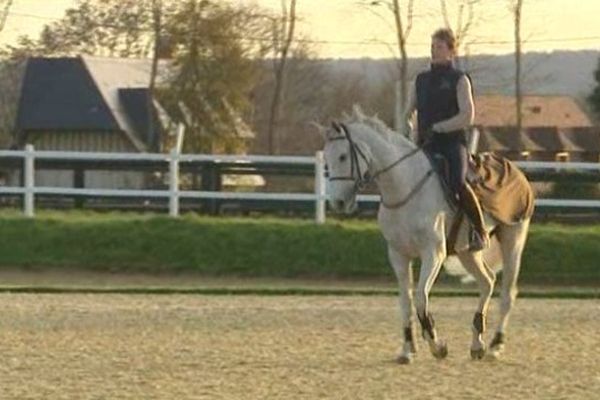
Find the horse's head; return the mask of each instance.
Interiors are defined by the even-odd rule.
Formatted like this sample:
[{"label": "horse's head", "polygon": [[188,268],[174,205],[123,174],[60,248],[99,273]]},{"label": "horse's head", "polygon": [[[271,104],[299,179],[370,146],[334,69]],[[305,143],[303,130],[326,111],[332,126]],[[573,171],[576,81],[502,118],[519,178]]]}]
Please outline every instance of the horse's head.
[{"label": "horse's head", "polygon": [[335,212],[353,213],[357,207],[356,197],[360,188],[370,180],[369,173],[369,159],[364,145],[354,140],[348,127],[342,123],[333,122],[331,128],[326,130],[325,138],[324,157],[328,172],[328,194],[330,205]]}]

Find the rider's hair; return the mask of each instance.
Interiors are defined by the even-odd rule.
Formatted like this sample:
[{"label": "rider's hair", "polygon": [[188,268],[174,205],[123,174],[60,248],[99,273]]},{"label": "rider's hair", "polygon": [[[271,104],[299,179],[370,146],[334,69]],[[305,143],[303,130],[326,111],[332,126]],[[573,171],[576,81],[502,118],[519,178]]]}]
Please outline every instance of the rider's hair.
[{"label": "rider's hair", "polygon": [[432,40],[435,39],[445,42],[450,50],[455,51],[457,41],[455,36],[452,30],[448,28],[440,28],[434,32],[432,36]]}]

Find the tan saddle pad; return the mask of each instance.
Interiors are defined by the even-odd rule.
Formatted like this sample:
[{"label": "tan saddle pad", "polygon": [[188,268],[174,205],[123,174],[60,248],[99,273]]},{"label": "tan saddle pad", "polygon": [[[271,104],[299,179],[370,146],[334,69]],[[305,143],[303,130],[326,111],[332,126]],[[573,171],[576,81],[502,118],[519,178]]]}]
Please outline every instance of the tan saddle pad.
[{"label": "tan saddle pad", "polygon": [[501,223],[511,225],[522,221],[531,217],[534,209],[534,195],[531,186],[522,171],[512,162],[502,157],[492,154],[478,156],[473,159],[474,163],[473,170],[478,178],[470,183],[480,202],[483,209]]}]

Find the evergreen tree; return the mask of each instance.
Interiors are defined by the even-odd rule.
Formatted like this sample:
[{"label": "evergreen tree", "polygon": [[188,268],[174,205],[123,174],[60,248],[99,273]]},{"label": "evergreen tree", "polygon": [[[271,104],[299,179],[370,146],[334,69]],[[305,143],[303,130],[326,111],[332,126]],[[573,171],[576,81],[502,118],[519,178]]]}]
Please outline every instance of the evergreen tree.
[{"label": "evergreen tree", "polygon": [[600,57],[598,61],[598,66],[594,73],[594,77],[596,82],[596,86],[593,91],[588,97],[588,101],[594,111],[600,116]]}]

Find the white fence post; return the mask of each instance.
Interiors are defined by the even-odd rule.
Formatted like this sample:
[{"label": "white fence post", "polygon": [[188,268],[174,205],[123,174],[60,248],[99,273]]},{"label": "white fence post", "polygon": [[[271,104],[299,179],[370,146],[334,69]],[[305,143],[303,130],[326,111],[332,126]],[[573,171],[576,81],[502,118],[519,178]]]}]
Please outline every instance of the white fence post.
[{"label": "white fence post", "polygon": [[182,154],[184,136],[185,132],[185,126],[183,123],[179,123],[177,127],[176,139],[176,143],[175,148],[177,152],[177,154]]},{"label": "white fence post", "polygon": [[35,179],[34,146],[28,143],[25,147],[26,154],[24,160],[24,186],[25,190],[24,197],[24,213],[26,217],[34,217],[34,195]]},{"label": "white fence post", "polygon": [[321,224],[325,223],[326,217],[325,209],[326,203],[326,190],[325,167],[325,163],[323,153],[322,151],[317,151],[315,157],[315,184],[316,206],[316,213],[315,218],[317,224]]},{"label": "white fence post", "polygon": [[169,165],[169,189],[170,193],[169,200],[169,215],[172,217],[177,217],[179,214],[179,154],[176,149],[172,149],[170,154]]}]

